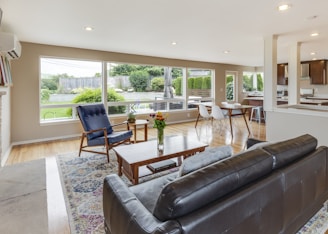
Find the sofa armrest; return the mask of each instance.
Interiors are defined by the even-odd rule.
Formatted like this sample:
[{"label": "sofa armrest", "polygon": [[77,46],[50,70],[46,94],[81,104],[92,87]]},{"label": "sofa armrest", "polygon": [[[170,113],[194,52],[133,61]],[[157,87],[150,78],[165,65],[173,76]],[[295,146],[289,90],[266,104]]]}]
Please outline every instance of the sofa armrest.
[{"label": "sofa armrest", "polygon": [[247,149],[254,145],[258,143],[265,142],[265,141],[260,140],[253,138],[248,138],[246,144]]},{"label": "sofa armrest", "polygon": [[150,213],[130,190],[126,184],[115,174],[110,174],[104,179],[103,194],[103,202],[104,220],[106,229],[106,233],[131,233],[135,234],[158,233],[167,233],[174,234],[181,233],[179,224],[176,220],[172,220],[164,222],[161,222],[155,218],[151,212]]}]

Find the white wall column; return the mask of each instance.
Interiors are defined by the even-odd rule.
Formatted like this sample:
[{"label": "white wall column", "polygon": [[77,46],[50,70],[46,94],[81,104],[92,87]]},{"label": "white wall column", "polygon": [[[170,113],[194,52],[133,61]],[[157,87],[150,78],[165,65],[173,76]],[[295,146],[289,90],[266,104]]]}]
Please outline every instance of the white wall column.
[{"label": "white wall column", "polygon": [[300,42],[296,42],[291,45],[289,49],[288,68],[288,103],[289,105],[294,104],[299,104],[300,102],[300,81],[299,77],[301,76],[300,55]]},{"label": "white wall column", "polygon": [[277,94],[276,89],[277,91],[277,36],[275,35],[269,35],[271,36],[266,36],[264,39],[264,105],[264,110],[267,111],[272,110],[277,104],[276,105],[277,99],[276,101]]}]

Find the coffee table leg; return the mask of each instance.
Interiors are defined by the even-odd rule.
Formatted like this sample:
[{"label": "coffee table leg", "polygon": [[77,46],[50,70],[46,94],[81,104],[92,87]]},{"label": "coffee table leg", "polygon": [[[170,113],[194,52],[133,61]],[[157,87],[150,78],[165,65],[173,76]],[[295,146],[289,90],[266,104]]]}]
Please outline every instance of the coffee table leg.
[{"label": "coffee table leg", "polygon": [[145,139],[144,137],[145,141],[148,141],[148,123],[144,125],[144,133],[145,137],[144,135]]},{"label": "coffee table leg", "polygon": [[122,176],[122,158],[117,155],[118,165],[118,175],[121,176]]},{"label": "coffee table leg", "polygon": [[135,123],[134,128],[134,143],[137,143],[137,126]]},{"label": "coffee table leg", "polygon": [[131,168],[133,175],[132,183],[135,185],[139,183],[139,167],[137,166],[131,166]]}]

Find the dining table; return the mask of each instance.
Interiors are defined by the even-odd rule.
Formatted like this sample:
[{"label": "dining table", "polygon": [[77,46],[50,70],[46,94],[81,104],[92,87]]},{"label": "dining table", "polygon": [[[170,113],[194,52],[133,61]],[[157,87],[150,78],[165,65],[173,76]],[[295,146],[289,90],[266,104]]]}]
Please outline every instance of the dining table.
[{"label": "dining table", "polygon": [[[233,138],[233,130],[232,117],[237,116],[242,116],[245,122],[245,124],[250,135],[251,133],[246,116],[247,110],[252,108],[255,106],[249,105],[245,105],[237,103],[222,103],[218,105],[224,112],[225,115],[229,117],[229,119],[231,135]],[[215,102],[198,102],[200,103],[195,104],[199,106],[200,104],[205,105],[208,109],[210,111],[212,106],[217,104],[213,103]],[[196,121],[195,126],[196,128],[199,120],[200,115],[199,112]]]}]

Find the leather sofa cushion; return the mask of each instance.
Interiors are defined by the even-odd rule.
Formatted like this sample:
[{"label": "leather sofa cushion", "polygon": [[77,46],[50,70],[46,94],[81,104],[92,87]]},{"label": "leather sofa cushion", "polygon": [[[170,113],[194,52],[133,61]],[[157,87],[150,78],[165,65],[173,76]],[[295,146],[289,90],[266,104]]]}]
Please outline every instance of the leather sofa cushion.
[{"label": "leather sofa cushion", "polygon": [[262,148],[273,156],[273,169],[277,169],[282,167],[290,163],[307,155],[313,151],[317,148],[317,139],[309,134],[305,134],[295,138],[280,142],[271,144]]},{"label": "leather sofa cushion", "polygon": [[162,176],[155,179],[151,180],[129,187],[131,192],[137,197],[142,204],[146,207],[149,212],[153,213],[155,205],[157,201],[157,199],[162,190],[164,186],[173,181],[178,177],[178,172],[174,172],[167,175]]},{"label": "leather sofa cushion", "polygon": [[209,165],[213,163],[231,156],[233,152],[232,147],[227,145],[228,146],[223,146],[210,148],[206,148],[206,150],[188,158],[184,160],[179,169],[179,176],[183,176],[188,174],[194,171]]},{"label": "leather sofa cushion", "polygon": [[160,220],[164,221],[177,218],[196,210],[255,180],[258,178],[268,174],[272,171],[272,167],[273,159],[268,153],[260,149],[256,150],[248,151],[222,161],[218,162],[179,178],[165,186],[159,196],[153,212],[154,216]]}]

